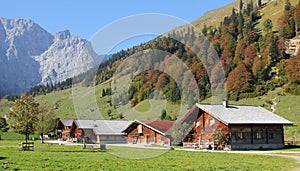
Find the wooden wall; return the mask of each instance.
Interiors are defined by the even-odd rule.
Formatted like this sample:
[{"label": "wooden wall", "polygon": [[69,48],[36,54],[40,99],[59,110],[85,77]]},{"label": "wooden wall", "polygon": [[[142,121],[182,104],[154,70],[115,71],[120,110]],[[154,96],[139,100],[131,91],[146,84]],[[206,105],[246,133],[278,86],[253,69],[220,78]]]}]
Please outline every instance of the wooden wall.
[{"label": "wooden wall", "polygon": [[[273,149],[280,148],[284,147],[284,142],[283,125],[274,125],[271,124],[267,125],[231,125],[231,141],[232,149]],[[243,137],[242,138],[239,136],[243,135]]]},{"label": "wooden wall", "polygon": [[127,142],[126,136],[122,135],[97,135],[97,143],[102,143],[117,144],[117,143],[119,144],[123,144]]},{"label": "wooden wall", "polygon": [[199,116],[195,122],[193,124],[192,129],[188,136],[184,139],[184,142],[191,142],[203,144],[207,143],[214,142],[213,138],[212,137],[215,132],[221,128],[226,133],[224,134],[228,134],[229,133],[229,129],[228,126],[227,126],[218,120],[212,117],[212,116],[205,112],[200,110]]},{"label": "wooden wall", "polygon": [[134,124],[132,129],[127,135],[127,142],[131,144],[153,144],[164,145],[168,145],[169,143],[169,139],[163,135],[162,135],[147,127],[141,124],[142,132],[139,133],[138,124]]}]

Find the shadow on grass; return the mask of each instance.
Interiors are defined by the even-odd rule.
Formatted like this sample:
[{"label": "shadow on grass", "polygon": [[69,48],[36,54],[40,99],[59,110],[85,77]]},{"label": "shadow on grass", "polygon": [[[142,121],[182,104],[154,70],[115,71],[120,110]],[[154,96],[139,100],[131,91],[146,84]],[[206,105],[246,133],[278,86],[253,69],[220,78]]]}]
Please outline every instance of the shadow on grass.
[{"label": "shadow on grass", "polygon": [[7,158],[8,157],[4,157],[0,156],[0,160],[3,160]]}]

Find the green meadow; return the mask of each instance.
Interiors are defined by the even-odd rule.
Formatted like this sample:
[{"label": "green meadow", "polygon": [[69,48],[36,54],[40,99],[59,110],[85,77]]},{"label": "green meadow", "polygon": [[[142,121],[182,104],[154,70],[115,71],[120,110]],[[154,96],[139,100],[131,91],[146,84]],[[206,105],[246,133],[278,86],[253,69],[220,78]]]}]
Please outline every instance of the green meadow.
[{"label": "green meadow", "polygon": [[[140,148],[125,147],[107,146],[107,150],[103,151],[96,149],[83,149],[79,146],[66,146],[54,144],[41,144],[40,141],[35,141],[35,147],[34,151],[19,151],[17,145],[22,140],[6,140],[9,133],[1,137],[5,140],[0,141],[0,170],[57,170],[98,170],[190,170],[219,170],[239,170],[243,171],[248,170],[271,170],[282,171],[294,170],[297,168],[297,164],[295,160],[276,156],[270,156],[250,154],[235,154],[225,153],[180,151],[175,150]],[[143,154],[145,155],[140,159],[130,159],[133,158],[138,158]],[[117,154],[122,154],[129,155],[128,157],[124,157],[124,155],[114,155]],[[150,154],[148,159],[146,154]],[[9,134],[10,138],[14,135]]]}]

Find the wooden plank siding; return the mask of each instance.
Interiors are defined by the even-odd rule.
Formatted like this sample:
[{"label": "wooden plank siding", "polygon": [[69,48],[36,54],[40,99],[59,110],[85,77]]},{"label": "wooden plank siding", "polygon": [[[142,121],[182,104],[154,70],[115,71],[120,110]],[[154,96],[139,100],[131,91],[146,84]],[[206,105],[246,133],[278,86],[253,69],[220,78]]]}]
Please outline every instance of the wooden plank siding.
[{"label": "wooden plank siding", "polygon": [[[169,143],[169,139],[163,135],[143,125],[139,124],[134,124],[131,129],[131,130],[127,135],[127,142],[131,144],[153,144],[164,145],[168,145]],[[142,128],[141,132],[139,132],[139,128],[137,127],[141,127]],[[139,126],[140,125],[142,126]]]},{"label": "wooden plank siding", "polygon": [[184,140],[184,142],[190,142],[194,143],[205,144],[214,142],[213,138],[212,137],[216,130],[218,130],[221,128],[227,135],[229,132],[229,128],[223,123],[218,120],[207,113],[201,110],[199,110],[199,114],[197,119],[196,120],[193,124],[192,129],[189,134]]},{"label": "wooden plank siding", "polygon": [[126,136],[124,135],[97,135],[97,143],[110,144],[125,144],[127,141]]}]

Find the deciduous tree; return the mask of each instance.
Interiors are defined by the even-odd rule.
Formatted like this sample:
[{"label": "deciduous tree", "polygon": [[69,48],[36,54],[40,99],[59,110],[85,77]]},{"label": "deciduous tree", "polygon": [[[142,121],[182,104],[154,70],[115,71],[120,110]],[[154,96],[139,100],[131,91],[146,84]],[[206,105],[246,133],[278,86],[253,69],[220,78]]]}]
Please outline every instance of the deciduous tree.
[{"label": "deciduous tree", "polygon": [[35,124],[35,128],[37,132],[38,133],[40,134],[42,143],[44,143],[44,133],[48,133],[52,131],[53,131],[53,126],[54,114],[51,106],[48,105],[44,102],[42,102],[38,107],[38,111],[37,120]]},{"label": "deciduous tree", "polygon": [[249,92],[253,90],[253,76],[252,72],[248,69],[245,63],[241,61],[242,62],[239,62],[237,67],[230,73],[227,79],[226,84],[227,92],[231,93],[235,92],[246,93],[244,92]]},{"label": "deciduous tree", "polygon": [[287,65],[286,70],[288,77],[288,81],[292,83],[300,84],[300,53],[299,53],[295,56],[291,57],[288,61],[288,67]]},{"label": "deciduous tree", "polygon": [[30,134],[34,133],[35,129],[35,125],[38,119],[38,116],[37,118],[39,112],[38,108],[39,104],[35,102],[32,96],[28,96],[25,94],[21,94],[20,98],[15,100],[13,107],[11,108],[8,117],[9,115],[9,127],[14,131],[21,134],[25,134],[26,143],[29,138],[29,134]]},{"label": "deciduous tree", "polygon": [[175,123],[172,129],[172,144],[176,144],[175,145],[182,143],[184,139],[188,134],[190,126],[188,123],[184,122],[185,123]]},{"label": "deciduous tree", "polygon": [[8,125],[5,118],[0,118],[0,131],[2,132],[6,132],[8,129]]}]

